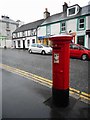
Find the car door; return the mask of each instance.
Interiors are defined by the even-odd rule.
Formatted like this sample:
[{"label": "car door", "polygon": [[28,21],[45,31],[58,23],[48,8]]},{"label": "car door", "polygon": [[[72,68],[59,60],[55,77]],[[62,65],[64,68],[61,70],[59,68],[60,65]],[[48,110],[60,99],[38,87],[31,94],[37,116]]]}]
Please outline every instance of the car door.
[{"label": "car door", "polygon": [[70,47],[70,57],[74,57],[79,58],[80,56],[80,49],[78,45],[72,44]]},{"label": "car door", "polygon": [[31,51],[35,53],[36,52],[37,44],[32,44],[31,47]]},{"label": "car door", "polygon": [[37,44],[37,53],[41,53],[43,48],[43,46],[39,44]]}]

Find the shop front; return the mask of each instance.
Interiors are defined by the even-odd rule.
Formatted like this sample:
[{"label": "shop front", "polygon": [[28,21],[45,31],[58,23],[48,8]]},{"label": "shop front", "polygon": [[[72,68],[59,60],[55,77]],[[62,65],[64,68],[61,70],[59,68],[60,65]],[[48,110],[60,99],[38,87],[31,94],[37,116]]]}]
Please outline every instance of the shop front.
[{"label": "shop front", "polygon": [[37,42],[38,43],[40,43],[46,45],[51,46],[51,41],[50,41],[48,36],[39,36]]}]

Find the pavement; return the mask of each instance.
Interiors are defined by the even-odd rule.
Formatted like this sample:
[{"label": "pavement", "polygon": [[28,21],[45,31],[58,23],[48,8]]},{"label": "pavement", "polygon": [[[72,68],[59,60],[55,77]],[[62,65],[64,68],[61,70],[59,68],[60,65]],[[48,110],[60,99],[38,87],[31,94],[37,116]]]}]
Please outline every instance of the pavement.
[{"label": "pavement", "polygon": [[13,120],[13,119],[17,120],[18,118],[21,120],[21,118],[26,119],[24,120],[28,119],[32,120],[36,118],[36,119],[45,120],[51,120],[51,119],[55,120],[56,118],[59,119],[68,119],[75,118],[78,120],[81,118],[87,119],[90,117],[89,112],[90,114],[90,104],[84,102],[79,99],[72,96],[69,96],[69,105],[66,107],[58,107],[53,104],[52,99],[52,88],[50,87],[48,87],[35,81],[33,80],[35,79],[28,79],[23,77],[19,75],[13,74],[10,72],[3,69],[2,72],[2,80],[3,78],[2,85],[2,120]]}]

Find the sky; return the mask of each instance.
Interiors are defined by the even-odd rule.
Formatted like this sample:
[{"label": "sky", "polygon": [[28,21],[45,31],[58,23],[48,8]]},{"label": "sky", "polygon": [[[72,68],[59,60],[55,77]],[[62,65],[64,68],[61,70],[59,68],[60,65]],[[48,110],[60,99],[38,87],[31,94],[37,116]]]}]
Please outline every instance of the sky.
[{"label": "sky", "polygon": [[4,15],[10,17],[11,19],[16,21],[19,20],[24,21],[22,22],[27,23],[31,22],[41,19],[45,18],[43,17],[43,13],[45,10],[45,8],[48,8],[49,13],[50,11],[50,15],[51,15],[62,12],[62,4],[63,6],[64,2],[67,2],[69,6],[71,6],[75,4],[79,4],[79,6],[82,6],[80,7],[88,5],[88,3],[90,0],[0,0],[0,18],[1,20],[1,16]]}]

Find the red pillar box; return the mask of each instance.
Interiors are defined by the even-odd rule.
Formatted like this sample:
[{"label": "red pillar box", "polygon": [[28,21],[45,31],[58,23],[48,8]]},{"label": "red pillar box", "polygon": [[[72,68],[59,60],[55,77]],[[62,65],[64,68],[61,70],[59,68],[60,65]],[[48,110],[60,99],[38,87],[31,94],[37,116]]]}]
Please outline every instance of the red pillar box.
[{"label": "red pillar box", "polygon": [[70,55],[70,51],[69,47],[70,45],[70,41],[74,38],[70,35],[60,35],[56,36],[53,36],[49,38],[50,40],[51,41],[52,41],[53,50],[52,57],[52,75],[53,79],[52,92],[52,97],[53,103],[57,105],[58,106],[64,107],[68,105],[69,101],[69,71]]}]

